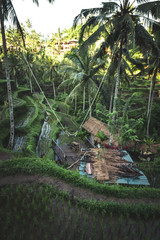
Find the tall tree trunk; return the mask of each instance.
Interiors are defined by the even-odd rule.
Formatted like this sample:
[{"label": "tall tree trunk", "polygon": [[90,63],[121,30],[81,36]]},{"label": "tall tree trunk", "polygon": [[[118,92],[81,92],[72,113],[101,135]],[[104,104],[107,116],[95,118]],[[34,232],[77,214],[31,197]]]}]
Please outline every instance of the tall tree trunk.
[{"label": "tall tree trunk", "polygon": [[112,112],[113,100],[113,96],[114,88],[114,84],[112,84],[111,93],[110,101],[109,112],[110,114]]},{"label": "tall tree trunk", "polygon": [[88,96],[89,108],[90,110],[89,113],[90,118],[92,115],[91,103],[91,99],[90,90],[88,88]]},{"label": "tall tree trunk", "polygon": [[52,83],[53,93],[54,99],[56,99],[56,91],[53,77],[52,76],[52,68],[50,74],[49,79]]},{"label": "tall tree trunk", "polygon": [[31,77],[29,77],[29,83],[31,91],[32,94],[33,92],[33,90]]},{"label": "tall tree trunk", "polygon": [[156,79],[158,68],[156,68],[152,76],[151,81],[149,96],[148,103],[147,118],[147,129],[146,133],[148,137],[149,135],[149,129],[151,117],[151,111],[152,107],[153,99],[154,90],[156,82]]},{"label": "tall tree trunk", "polygon": [[[33,93],[33,89],[32,80],[32,75],[33,75],[31,71],[29,74],[29,83],[31,91],[31,93]],[[30,64],[30,65],[32,69],[32,64]],[[29,70],[30,70],[30,69],[29,68]]]},{"label": "tall tree trunk", "polygon": [[3,7],[2,0],[0,0],[0,16],[1,26],[1,30],[3,45],[4,56],[5,66],[6,75],[7,83],[8,101],[9,105],[10,121],[10,137],[8,147],[12,149],[13,148],[14,140],[15,131],[14,130],[14,121],[13,106],[13,102],[11,86],[10,79],[9,66],[7,54],[6,40],[5,35],[4,22]]},{"label": "tall tree trunk", "polygon": [[83,113],[85,110],[85,87],[84,85],[83,92]]},{"label": "tall tree trunk", "polygon": [[122,53],[122,40],[121,40],[119,53],[118,62],[117,71],[117,75],[115,89],[114,95],[113,106],[113,111],[112,109],[113,114],[111,126],[111,130],[110,141],[109,140],[110,145],[112,144],[113,140],[113,128],[115,120],[116,115],[115,114],[116,110],[116,106],[118,98],[118,94],[120,79],[120,69],[121,65]]},{"label": "tall tree trunk", "polygon": [[54,82],[54,80],[52,80],[53,91],[54,99],[56,98],[56,92]]},{"label": "tall tree trunk", "polygon": [[77,94],[75,97],[75,109],[74,113],[76,114],[77,108]]}]

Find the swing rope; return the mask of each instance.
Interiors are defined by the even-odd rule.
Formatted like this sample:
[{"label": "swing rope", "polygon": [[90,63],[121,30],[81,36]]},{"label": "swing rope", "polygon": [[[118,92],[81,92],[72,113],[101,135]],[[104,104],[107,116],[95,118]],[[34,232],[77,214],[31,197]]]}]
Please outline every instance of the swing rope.
[{"label": "swing rope", "polygon": [[[92,101],[92,102],[83,120],[79,128],[80,129],[81,129],[90,111],[95,101],[102,86],[104,82],[106,76],[108,72],[109,66],[109,64],[102,79],[99,86],[94,98]],[[109,61],[112,61],[115,51],[116,50],[119,39],[119,37],[117,41],[111,57],[111,60]]]},{"label": "swing rope", "polygon": [[65,129],[65,128],[57,116],[55,112],[50,104],[43,91],[41,87],[38,82],[38,81],[33,72],[30,66],[30,65],[27,60],[22,50],[22,54],[25,61],[29,69],[30,70],[33,77],[36,83],[44,97],[49,107],[54,115],[64,131]]}]

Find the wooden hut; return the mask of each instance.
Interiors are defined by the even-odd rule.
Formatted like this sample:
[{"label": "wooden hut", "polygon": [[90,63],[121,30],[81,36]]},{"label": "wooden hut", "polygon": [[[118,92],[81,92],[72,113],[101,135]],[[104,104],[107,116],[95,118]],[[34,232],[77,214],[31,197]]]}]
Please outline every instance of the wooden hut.
[{"label": "wooden hut", "polygon": [[[108,128],[107,124],[104,123],[97,119],[93,117],[91,117],[84,123],[83,127],[85,130],[91,134],[89,139],[92,144],[93,145],[97,145],[95,144],[99,143],[104,146],[105,144],[109,145],[110,137],[111,134]],[[108,137],[107,140],[103,141],[97,136],[100,131],[104,133],[104,135]],[[118,142],[115,137],[114,135],[112,145],[114,146],[118,146]]]}]

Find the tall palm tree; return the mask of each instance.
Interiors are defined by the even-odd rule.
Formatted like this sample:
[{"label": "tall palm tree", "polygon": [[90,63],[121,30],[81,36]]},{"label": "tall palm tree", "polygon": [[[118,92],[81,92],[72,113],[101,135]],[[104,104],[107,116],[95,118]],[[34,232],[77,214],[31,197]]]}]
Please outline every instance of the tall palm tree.
[{"label": "tall palm tree", "polygon": [[[3,45],[4,56],[5,66],[6,75],[7,83],[8,98],[10,117],[10,137],[8,147],[12,149],[13,148],[14,140],[14,121],[13,104],[12,93],[10,79],[9,66],[7,54],[7,50],[5,32],[4,23],[4,19],[7,19],[9,15],[12,18],[13,22],[17,27],[17,28],[20,32],[23,39],[23,34],[22,29],[18,20],[14,7],[12,3],[12,0],[0,0],[0,16],[1,30]],[[32,1],[38,5],[38,0],[34,0]],[[51,3],[55,0],[47,0]]]},{"label": "tall palm tree", "polygon": [[160,25],[156,26],[156,31],[155,33],[153,28],[153,32],[155,35],[155,41],[157,44],[157,50],[158,51],[154,52],[152,50],[151,55],[149,62],[149,65],[146,71],[148,70],[149,71],[149,75],[151,75],[151,79],[149,95],[148,101],[147,116],[147,122],[146,135],[149,136],[149,131],[151,116],[152,107],[154,92],[155,87],[157,78],[157,76],[160,72]]},{"label": "tall palm tree", "polygon": [[[95,93],[96,89],[97,91],[97,86],[94,80],[94,77],[99,70],[105,66],[105,62],[99,59],[99,62],[97,59],[97,53],[93,54],[91,54],[88,52],[82,53],[81,51],[80,53],[78,49],[72,49],[70,53],[66,54],[66,58],[68,58],[71,62],[65,65],[63,69],[64,69],[65,75],[67,72],[67,79],[66,79],[62,82],[61,86],[67,86],[70,84],[72,85],[72,89],[67,99],[66,100],[70,99],[71,98],[77,100],[77,95],[83,96],[83,112],[85,109],[86,97],[86,93],[88,93],[88,98],[89,108],[91,105],[91,99]],[[91,112],[90,110],[90,114],[91,116]],[[70,77],[68,77],[69,74]]]},{"label": "tall palm tree", "polygon": [[[135,43],[138,44],[140,38],[143,39],[144,44],[143,48],[144,52],[150,48],[152,48],[156,51],[157,49],[152,38],[146,38],[146,31],[144,27],[139,24],[139,17],[143,17],[147,23],[152,23],[153,26],[158,23],[156,19],[160,16],[160,5],[158,1],[149,2],[145,0],[136,0],[132,1],[128,0],[116,0],[112,1],[103,2],[101,8],[83,9],[81,12],[74,20],[75,27],[80,20],[85,21],[82,27],[79,42],[80,40],[81,46],[81,51],[85,51],[86,48],[98,40],[102,33],[105,33],[106,37],[100,48],[99,53],[102,54],[106,54],[106,48],[110,48],[112,52],[117,59],[116,79],[114,95],[113,108],[113,113],[116,112],[116,104],[118,96],[118,92],[120,81],[120,75],[123,55],[127,53],[127,56],[130,57],[129,52],[129,48],[132,42],[132,47],[134,47]],[[91,34],[87,40],[83,41],[83,36],[85,31],[96,26],[97,26],[96,30]],[[115,119],[115,114],[113,115],[112,123]],[[138,6],[134,6],[135,2],[137,2]],[[148,18],[152,15],[152,19]],[[112,144],[112,139],[110,141]]]},{"label": "tall palm tree", "polygon": [[59,79],[59,75],[57,69],[58,65],[55,60],[56,59],[54,59],[50,56],[46,56],[45,60],[45,62],[43,58],[43,63],[45,63],[44,71],[42,77],[45,83],[46,79],[50,82],[52,83],[53,93],[54,100],[56,97],[56,89],[55,84],[58,80]]}]

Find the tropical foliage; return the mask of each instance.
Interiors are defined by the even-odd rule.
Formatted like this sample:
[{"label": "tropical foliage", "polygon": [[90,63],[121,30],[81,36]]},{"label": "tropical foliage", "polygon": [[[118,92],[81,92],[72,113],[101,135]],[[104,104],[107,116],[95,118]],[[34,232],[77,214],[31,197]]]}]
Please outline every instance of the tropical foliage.
[{"label": "tropical foliage", "polygon": [[[0,236],[4,239],[61,239],[106,239],[106,235],[110,239],[159,239],[160,163],[160,123],[159,119],[160,111],[160,33],[159,19],[160,15],[160,6],[159,1],[135,0],[104,1],[100,8],[84,9],[75,19],[76,28],[64,29],[45,39],[32,28],[32,23],[28,20],[25,25],[20,25],[11,0],[0,0],[0,13],[2,37],[0,43],[0,155],[2,150],[12,155],[10,160],[0,161],[0,177],[22,175],[29,179],[36,179],[36,183],[11,184],[7,186],[0,187],[0,202],[1,206],[0,215]],[[59,165],[51,145],[53,140],[66,144],[76,140],[84,142],[88,135],[82,126],[89,114],[107,124],[119,143],[119,147],[129,151],[138,166],[146,175],[152,187],[143,187],[112,185],[102,183],[80,176],[79,172],[66,169],[69,164]],[[4,31],[3,17],[12,16],[19,30],[10,27]],[[88,200],[77,197],[73,190],[76,186],[76,193],[80,195],[79,189],[83,189],[87,195]],[[45,180],[49,182],[55,179],[58,190],[51,185],[38,183]],[[101,194],[105,201],[95,201],[88,198]],[[103,141],[107,139],[103,131],[98,131],[97,136]],[[153,154],[150,152],[152,145],[157,145],[157,153]],[[69,193],[60,191],[65,181],[65,189],[72,189]],[[10,134],[13,138],[10,142],[11,151],[7,150]],[[141,143],[145,146],[145,151],[138,148]],[[38,0],[32,1],[38,5]],[[108,145],[108,148],[115,148]],[[82,24],[78,24],[80,19]]]}]

